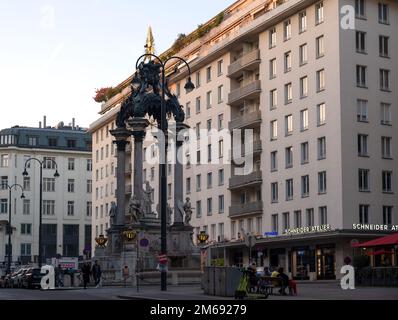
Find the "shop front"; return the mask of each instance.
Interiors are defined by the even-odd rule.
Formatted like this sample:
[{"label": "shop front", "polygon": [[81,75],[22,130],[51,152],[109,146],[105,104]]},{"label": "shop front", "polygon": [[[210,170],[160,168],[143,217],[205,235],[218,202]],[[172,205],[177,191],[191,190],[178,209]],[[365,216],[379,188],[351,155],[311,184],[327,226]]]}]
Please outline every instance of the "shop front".
[{"label": "shop front", "polygon": [[316,248],[316,255],[317,267],[316,265],[317,279],[320,280],[331,280],[336,279],[336,249],[334,244],[328,244],[324,245],[318,245]]},{"label": "shop front", "polygon": [[310,280],[310,274],[315,272],[316,265],[315,262],[315,250],[306,245],[301,247],[293,247],[291,250],[291,268],[292,278],[295,280]]}]

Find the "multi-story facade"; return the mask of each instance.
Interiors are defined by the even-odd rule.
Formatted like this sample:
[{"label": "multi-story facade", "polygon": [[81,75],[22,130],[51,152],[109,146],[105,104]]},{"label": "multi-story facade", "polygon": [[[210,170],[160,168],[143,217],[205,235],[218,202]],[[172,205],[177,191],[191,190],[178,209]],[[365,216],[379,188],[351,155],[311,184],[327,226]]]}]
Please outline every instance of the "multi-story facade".
[{"label": "multi-story facade", "polygon": [[[12,189],[12,224],[13,228],[12,241],[12,261],[16,263],[38,262],[40,180],[40,164],[33,160],[27,164],[28,176],[23,176],[26,161],[31,158],[36,158],[43,162],[43,227],[42,232],[43,254],[44,258],[51,258],[59,254],[66,257],[74,257],[83,256],[83,249],[90,250],[91,246],[91,202],[92,184],[91,135],[84,129],[77,127],[74,123],[66,127],[61,121],[56,127],[42,126],[35,128],[17,126],[0,131],[0,155],[1,159],[0,168],[1,184],[13,185],[17,183],[23,186],[25,198],[21,199],[21,189]],[[6,253],[8,249],[8,237],[5,226],[9,218],[8,206],[9,196],[7,188],[1,188],[0,193],[0,200],[1,204],[0,215],[1,230],[0,235],[0,261],[8,261]],[[56,169],[60,176],[54,177]]]},{"label": "multi-story facade", "polygon": [[[171,86],[185,109],[188,124],[195,131],[213,129],[212,135],[223,129],[253,129],[253,171],[245,175],[236,175],[234,166],[228,164],[231,154],[228,143],[220,138],[213,140],[205,134],[200,137],[206,141],[201,148],[187,155],[190,159],[201,157],[202,163],[208,161],[208,150],[216,149],[220,164],[191,164],[184,167],[184,193],[191,198],[194,211],[192,223],[196,234],[204,229],[214,245],[209,254],[210,259],[221,259],[228,265],[247,263],[250,257],[259,263],[272,266],[283,266],[296,278],[322,279],[336,277],[345,257],[353,254],[349,242],[381,234],[380,228],[394,230],[398,222],[396,189],[397,183],[397,156],[392,144],[398,133],[395,125],[398,119],[393,107],[397,99],[398,43],[392,35],[398,24],[398,4],[393,1],[359,0],[322,1],[296,0],[283,1],[241,0],[224,10],[224,19],[203,36],[194,40],[175,54],[186,58],[190,63],[195,90],[189,93],[183,91],[187,72],[183,66],[169,76]],[[144,173],[155,189],[155,203],[157,199],[157,166],[145,164]],[[102,110],[114,113],[123,94],[114,97]],[[256,236],[250,255],[247,245],[247,233]],[[169,184],[169,196],[172,201],[172,166]],[[398,258],[394,256],[374,258],[385,261]],[[215,18],[206,25],[214,25]]]}]

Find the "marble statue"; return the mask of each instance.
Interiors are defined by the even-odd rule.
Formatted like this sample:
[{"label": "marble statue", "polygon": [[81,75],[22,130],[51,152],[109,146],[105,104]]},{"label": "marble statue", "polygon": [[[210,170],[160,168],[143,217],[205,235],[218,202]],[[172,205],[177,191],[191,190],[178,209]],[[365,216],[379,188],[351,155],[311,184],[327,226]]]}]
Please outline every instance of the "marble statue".
[{"label": "marble statue", "polygon": [[187,196],[186,201],[183,207],[185,214],[185,223],[186,225],[190,225],[190,222],[192,218],[193,209],[191,205],[190,198],[188,197]]},{"label": "marble statue", "polygon": [[140,201],[137,199],[135,195],[130,199],[129,205],[130,223],[139,223],[139,222],[142,217],[142,210]]},{"label": "marble statue", "polygon": [[117,212],[117,206],[115,202],[113,200],[111,203],[109,214],[110,220],[110,224],[111,226],[115,225]]},{"label": "marble statue", "polygon": [[152,213],[152,203],[153,205],[152,198],[152,194],[154,189],[151,187],[149,182],[147,180],[145,183],[145,188],[143,194],[143,202],[142,200],[143,206],[142,210],[144,217],[147,215]]}]

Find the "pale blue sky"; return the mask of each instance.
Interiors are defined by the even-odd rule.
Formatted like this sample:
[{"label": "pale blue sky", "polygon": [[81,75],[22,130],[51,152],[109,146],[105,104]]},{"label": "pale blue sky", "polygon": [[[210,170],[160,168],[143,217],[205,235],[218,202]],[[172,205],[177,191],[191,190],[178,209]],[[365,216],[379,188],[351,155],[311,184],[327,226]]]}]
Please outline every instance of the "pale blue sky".
[{"label": "pale blue sky", "polygon": [[234,2],[234,0],[211,0],[189,1],[176,0],[166,1],[158,0],[146,1],[124,0],[66,0],[60,1],[0,0],[0,129],[16,125],[37,126],[43,115],[47,115],[47,125],[55,125],[58,121],[70,122],[74,116],[79,126],[87,126],[98,117],[99,105],[92,100],[96,88],[116,85],[132,74],[136,59],[143,53],[148,24],[152,26],[155,39],[157,53],[161,53],[172,44],[178,33],[188,33],[196,28],[198,24],[206,21]]}]

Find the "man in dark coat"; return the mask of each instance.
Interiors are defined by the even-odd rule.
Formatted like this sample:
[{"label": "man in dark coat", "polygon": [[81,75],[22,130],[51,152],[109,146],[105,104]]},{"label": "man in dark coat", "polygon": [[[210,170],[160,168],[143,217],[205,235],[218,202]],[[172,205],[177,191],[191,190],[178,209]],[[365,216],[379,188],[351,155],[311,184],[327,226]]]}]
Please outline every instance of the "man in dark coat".
[{"label": "man in dark coat", "polygon": [[102,273],[100,265],[98,264],[98,260],[96,260],[95,263],[92,268],[92,273],[95,283],[96,288],[98,288],[100,284],[101,279],[101,275]]},{"label": "man in dark coat", "polygon": [[84,290],[85,289],[87,288],[87,284],[90,282],[90,278],[91,268],[89,262],[85,262],[81,268],[82,273],[83,277]]}]

